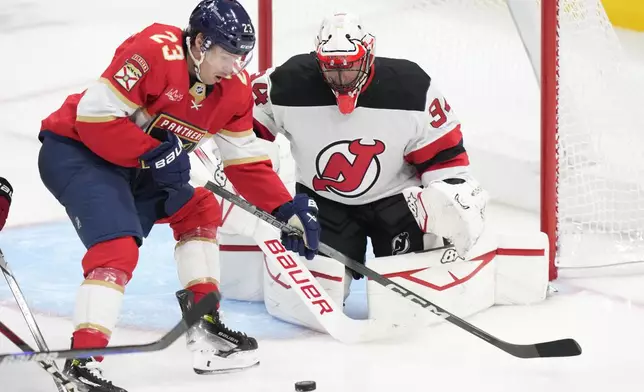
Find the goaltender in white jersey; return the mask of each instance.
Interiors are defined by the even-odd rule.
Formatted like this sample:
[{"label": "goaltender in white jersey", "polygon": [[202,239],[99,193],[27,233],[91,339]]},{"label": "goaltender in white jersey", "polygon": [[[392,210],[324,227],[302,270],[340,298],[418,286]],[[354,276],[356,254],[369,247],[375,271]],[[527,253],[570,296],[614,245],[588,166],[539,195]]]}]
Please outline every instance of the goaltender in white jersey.
[{"label": "goaltender in white jersey", "polygon": [[[367,32],[356,17],[346,14],[337,14],[324,21],[317,36],[315,52],[294,56],[282,65],[257,77],[253,80],[255,131],[268,140],[282,132],[291,143],[291,149],[296,165],[297,192],[309,194],[319,204],[322,229],[322,241],[362,261],[367,237],[371,237],[377,257],[417,251],[427,247],[423,234],[428,233],[449,239],[463,257],[472,248],[483,229],[486,194],[469,175],[469,160],[464,146],[461,125],[448,102],[435,86],[431,78],[415,62],[374,56],[375,37]],[[407,202],[412,202],[413,215],[407,207]]]},{"label": "goaltender in white jersey", "polygon": [[[411,61],[374,56],[375,37],[367,32],[355,16],[337,14],[324,20],[318,33],[314,52],[294,56],[281,65],[253,77],[254,108],[254,130],[261,137],[272,142],[280,133],[288,139],[295,164],[295,192],[308,194],[318,205],[322,242],[358,261],[364,261],[369,237],[376,257],[368,262],[369,267],[461,316],[472,314],[498,303],[533,303],[544,299],[547,282],[547,238],[541,233],[516,239],[492,235],[491,241],[478,241],[483,232],[487,194],[471,176],[460,123],[452,108],[420,66]],[[279,233],[267,234],[251,215],[232,208],[221,230],[223,296],[243,300],[264,300],[269,313],[278,318],[329,333],[342,341],[369,340],[379,335],[355,320],[348,320],[341,312],[352,279],[361,277],[334,260],[318,254],[313,260],[284,264],[253,250],[252,243],[259,243]],[[367,285],[369,317],[399,328],[403,324],[425,325],[436,321],[433,315],[370,281]],[[288,162],[279,162],[276,151],[274,161],[284,182]],[[502,247],[512,248],[511,255],[496,251]],[[444,238],[454,245],[445,247]],[[249,243],[242,236],[255,238]],[[310,307],[311,299],[319,305]]]}]

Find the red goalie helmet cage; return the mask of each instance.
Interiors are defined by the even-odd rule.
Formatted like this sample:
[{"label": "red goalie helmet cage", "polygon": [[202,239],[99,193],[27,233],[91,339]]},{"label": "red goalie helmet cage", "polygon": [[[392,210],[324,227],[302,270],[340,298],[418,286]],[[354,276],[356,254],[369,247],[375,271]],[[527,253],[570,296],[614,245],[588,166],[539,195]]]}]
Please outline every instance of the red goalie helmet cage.
[{"label": "red goalie helmet cage", "polygon": [[489,191],[494,201],[541,213],[541,230],[549,235],[551,242],[551,279],[557,275],[577,275],[644,272],[644,120],[637,114],[644,99],[644,74],[626,56],[599,0],[271,0],[257,0],[260,69],[278,65],[294,54],[313,50],[313,40],[322,17],[334,12],[353,12],[361,16],[367,30],[377,37],[376,56],[401,57],[417,62],[430,74],[461,119],[475,175]]}]

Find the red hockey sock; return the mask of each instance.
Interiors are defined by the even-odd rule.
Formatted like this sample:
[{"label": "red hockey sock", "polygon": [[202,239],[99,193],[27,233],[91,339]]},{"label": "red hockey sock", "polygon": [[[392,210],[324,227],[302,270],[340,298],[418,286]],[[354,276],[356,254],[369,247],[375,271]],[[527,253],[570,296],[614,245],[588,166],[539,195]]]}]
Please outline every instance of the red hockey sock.
[{"label": "red hockey sock", "polygon": [[[75,349],[96,348],[105,347],[109,344],[109,336],[106,334],[96,329],[92,328],[82,328],[73,332],[73,337],[72,348]],[[103,360],[102,356],[94,358],[99,362]]]},{"label": "red hockey sock", "polygon": [[[187,289],[194,293],[194,298],[195,304],[197,303],[204,297],[208,294],[214,291],[218,291],[218,288],[216,284],[211,282],[201,283],[190,286]],[[219,308],[219,303],[218,306]]]}]

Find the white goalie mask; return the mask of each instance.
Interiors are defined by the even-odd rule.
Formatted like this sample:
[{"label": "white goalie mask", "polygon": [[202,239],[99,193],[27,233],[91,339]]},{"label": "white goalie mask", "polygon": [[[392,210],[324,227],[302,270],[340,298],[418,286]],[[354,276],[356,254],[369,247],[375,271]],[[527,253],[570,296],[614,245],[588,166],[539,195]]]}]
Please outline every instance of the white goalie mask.
[{"label": "white goalie mask", "polygon": [[367,86],[374,60],[375,37],[364,29],[358,17],[350,14],[340,13],[324,19],[315,41],[316,49],[315,54],[324,79],[331,89],[336,97],[339,109],[344,114],[349,114],[354,110],[359,94]]}]

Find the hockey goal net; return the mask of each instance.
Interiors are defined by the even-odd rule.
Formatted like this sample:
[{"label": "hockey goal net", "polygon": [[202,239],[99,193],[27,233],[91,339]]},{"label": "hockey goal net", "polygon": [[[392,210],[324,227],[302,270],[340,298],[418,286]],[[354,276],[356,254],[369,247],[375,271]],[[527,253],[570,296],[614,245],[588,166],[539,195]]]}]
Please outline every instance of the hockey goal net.
[{"label": "hockey goal net", "polygon": [[377,38],[376,55],[408,58],[422,65],[448,99],[463,123],[466,142],[475,173],[497,202],[541,212],[541,229],[551,238],[552,279],[558,272],[570,274],[644,269],[644,121],[637,111],[644,100],[643,70],[628,60],[599,0],[258,0],[257,17],[260,40],[260,68],[280,64],[294,54],[311,51],[318,26],[324,16],[337,12],[355,12],[361,16],[365,25]]}]

